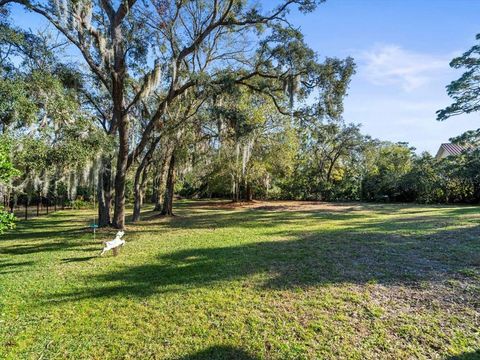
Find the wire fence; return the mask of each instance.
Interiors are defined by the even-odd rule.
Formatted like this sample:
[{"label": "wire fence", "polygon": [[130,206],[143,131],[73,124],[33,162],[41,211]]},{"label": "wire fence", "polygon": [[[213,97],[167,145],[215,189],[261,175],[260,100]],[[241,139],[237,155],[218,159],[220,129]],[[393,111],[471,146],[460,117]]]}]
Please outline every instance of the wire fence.
[{"label": "wire fence", "polygon": [[27,220],[31,218],[47,215],[53,212],[60,210],[72,209],[73,208],[64,202],[60,203],[46,199],[41,200],[33,201],[29,203],[26,202],[13,204],[12,202],[9,203],[4,201],[4,206],[5,210],[13,213],[18,219],[22,219]]}]

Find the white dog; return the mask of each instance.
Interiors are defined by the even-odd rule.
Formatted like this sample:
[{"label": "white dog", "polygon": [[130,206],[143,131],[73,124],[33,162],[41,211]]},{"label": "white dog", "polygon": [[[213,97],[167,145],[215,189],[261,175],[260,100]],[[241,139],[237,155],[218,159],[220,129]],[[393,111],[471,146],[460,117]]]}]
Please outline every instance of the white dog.
[{"label": "white dog", "polygon": [[124,236],[124,231],[118,231],[116,235],[115,239],[110,241],[104,242],[104,247],[100,255],[101,256],[106,252],[109,250],[113,250],[114,256],[118,255],[118,251],[120,247],[125,245],[125,240],[122,240],[123,234]]}]

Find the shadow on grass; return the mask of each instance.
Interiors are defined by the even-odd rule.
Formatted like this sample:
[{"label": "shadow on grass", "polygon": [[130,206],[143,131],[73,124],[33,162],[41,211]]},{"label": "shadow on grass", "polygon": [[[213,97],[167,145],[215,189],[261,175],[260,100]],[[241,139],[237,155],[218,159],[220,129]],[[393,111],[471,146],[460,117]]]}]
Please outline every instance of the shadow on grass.
[{"label": "shadow on grass", "polygon": [[251,355],[243,350],[230,346],[222,346],[213,346],[199,352],[189,355],[177,358],[175,360],[259,360],[259,358]]},{"label": "shadow on grass", "polygon": [[4,274],[11,273],[20,272],[21,270],[20,268],[33,266],[34,262],[32,261],[15,262],[11,262],[4,260],[0,260],[0,274]]},{"label": "shadow on grass", "polygon": [[[55,213],[42,218],[38,218],[19,222],[16,229],[10,231],[0,236],[0,254],[13,255],[23,255],[39,253],[46,253],[69,250],[82,251],[86,252],[99,249],[100,242],[96,241],[92,241],[92,233],[90,228],[86,227],[88,218],[83,214],[61,213]],[[94,247],[87,247],[90,245],[97,245]]]},{"label": "shadow on grass", "polygon": [[[70,250],[83,251],[87,252],[99,249],[99,243],[84,239],[79,239],[77,238],[85,233],[72,232],[64,233],[54,232],[55,236],[61,237],[63,240],[55,240],[47,242],[43,241],[44,242],[27,243],[13,244],[6,246],[4,245],[0,246],[0,254],[21,255],[45,252],[52,252]],[[85,247],[88,245],[97,245],[94,247]],[[45,238],[48,238],[48,235],[44,235]]]},{"label": "shadow on grass", "polygon": [[61,260],[65,263],[79,262],[83,262],[88,261],[99,257],[97,256],[89,256],[85,257],[79,257],[65,258]]},{"label": "shadow on grass", "polygon": [[[459,216],[479,215],[480,211],[479,207],[467,206],[448,207],[444,206],[431,206],[426,209],[422,205],[376,204],[362,204],[358,203],[336,204],[329,204],[330,208],[320,209],[302,210],[297,208],[291,211],[283,210],[284,206],[279,206],[277,210],[270,210],[263,207],[253,208],[229,208],[219,214],[218,202],[198,201],[177,203],[178,216],[171,218],[159,217],[157,212],[149,211],[141,218],[146,221],[161,220],[163,227],[171,229],[211,229],[235,227],[248,229],[257,228],[272,228],[282,224],[297,223],[304,220],[345,222],[338,227],[336,231],[345,231],[345,228],[354,228],[373,231],[389,231],[406,229],[413,226],[415,231],[434,229],[445,226],[450,222],[455,223]],[[378,215],[393,215],[398,216],[385,221],[384,219],[379,221],[374,218]],[[431,214],[436,209],[442,210],[442,213]],[[421,213],[431,213],[422,217]],[[187,215],[183,216],[184,210],[187,210]],[[149,232],[147,229],[142,232]],[[225,202],[220,202],[221,206]]]},{"label": "shadow on grass", "polygon": [[122,269],[90,277],[89,286],[76,292],[65,294],[58,299],[47,300],[73,301],[85,298],[99,298],[115,296],[132,296],[145,297],[160,293],[174,291],[188,291],[196,287],[209,286],[259,275],[256,286],[260,288],[281,289],[345,283],[363,284],[373,282],[387,285],[396,284],[417,287],[421,281],[440,282],[457,278],[464,269],[478,269],[480,265],[480,226],[451,230],[440,229],[427,235],[400,235],[383,232],[384,223],[366,224],[347,231],[320,231],[295,233],[287,232],[288,240],[258,242],[237,246],[189,249],[159,256],[156,262],[134,266],[126,266]]},{"label": "shadow on grass", "polygon": [[476,351],[470,352],[461,354],[456,356],[446,358],[446,360],[479,360],[480,358],[480,350],[478,350]]}]

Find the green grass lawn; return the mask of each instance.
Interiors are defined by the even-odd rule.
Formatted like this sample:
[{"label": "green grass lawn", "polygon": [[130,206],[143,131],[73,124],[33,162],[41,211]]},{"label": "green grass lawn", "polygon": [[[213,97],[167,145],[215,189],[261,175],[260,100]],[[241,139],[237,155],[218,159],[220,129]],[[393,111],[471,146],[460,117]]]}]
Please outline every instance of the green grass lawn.
[{"label": "green grass lawn", "polygon": [[114,230],[100,231],[95,242],[88,227],[93,211],[65,211],[19,223],[17,230],[0,236],[0,359],[15,359],[428,359],[480,359],[480,207],[341,204],[320,205],[291,203],[272,203],[236,208],[221,203],[181,201],[177,203],[175,218],[160,218],[147,211],[142,222],[128,226],[125,238],[127,243],[119,256],[98,257],[104,240],[113,238]]}]

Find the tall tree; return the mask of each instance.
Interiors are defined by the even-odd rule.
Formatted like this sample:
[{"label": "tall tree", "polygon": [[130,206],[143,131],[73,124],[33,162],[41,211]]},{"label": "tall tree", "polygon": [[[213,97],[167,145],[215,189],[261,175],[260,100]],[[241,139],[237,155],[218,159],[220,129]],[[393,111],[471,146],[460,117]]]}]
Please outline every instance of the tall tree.
[{"label": "tall tree", "polygon": [[[115,181],[115,204],[113,224],[121,229],[124,225],[125,187],[128,168],[150,143],[152,134],[160,125],[166,109],[191,87],[218,82],[218,70],[227,66],[243,70],[238,77],[224,80],[247,84],[259,79],[287,81],[291,91],[294,83],[303,79],[305,87],[312,86],[311,80],[317,80],[306,74],[314,70],[314,54],[305,47],[299,34],[290,27],[282,28],[289,8],[296,4],[301,11],[312,11],[319,1],[309,0],[284,0],[275,9],[262,14],[258,5],[246,5],[244,1],[234,0],[188,1],[163,1],[139,2],[135,0],[126,0],[115,2],[110,0],[94,1],[87,0],[59,2],[55,1],[44,2],[29,0],[1,0],[0,4],[19,3],[31,11],[45,17],[80,51],[93,76],[105,88],[111,103],[111,116],[107,131],[117,134],[118,145]],[[138,142],[132,147],[129,140],[131,110],[157,87],[159,97],[157,109],[153,113]],[[271,27],[271,32],[258,42],[258,51],[253,53],[247,45],[259,34],[262,26]],[[286,39],[292,50],[287,54],[278,50],[286,44]],[[257,81],[253,88],[264,91],[267,87]],[[131,79],[136,79],[137,87],[131,88]],[[273,87],[268,92],[273,96]],[[154,65],[149,67],[152,58]]]},{"label": "tall tree", "polygon": [[458,79],[453,81],[446,87],[447,93],[454,101],[452,104],[444,109],[437,111],[437,120],[442,121],[456,115],[472,113],[480,110],[480,34],[476,34],[477,43],[471,48],[460,56],[455,58],[450,62],[450,66],[455,69],[464,69],[465,71]]}]

